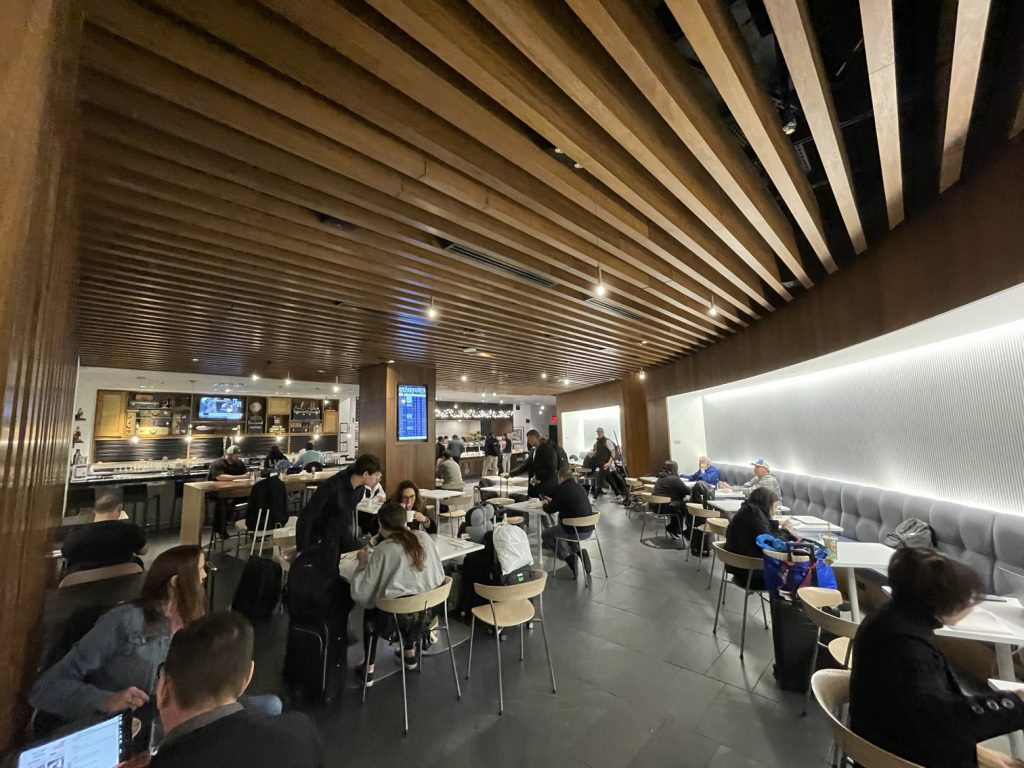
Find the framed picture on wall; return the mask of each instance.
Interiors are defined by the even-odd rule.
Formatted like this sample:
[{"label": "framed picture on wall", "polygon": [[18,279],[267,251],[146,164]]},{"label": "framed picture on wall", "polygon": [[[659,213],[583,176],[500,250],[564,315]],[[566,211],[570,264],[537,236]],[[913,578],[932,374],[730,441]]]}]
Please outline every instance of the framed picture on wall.
[{"label": "framed picture on wall", "polygon": [[524,431],[522,427],[512,429],[512,437],[514,445],[522,445],[524,442]]}]

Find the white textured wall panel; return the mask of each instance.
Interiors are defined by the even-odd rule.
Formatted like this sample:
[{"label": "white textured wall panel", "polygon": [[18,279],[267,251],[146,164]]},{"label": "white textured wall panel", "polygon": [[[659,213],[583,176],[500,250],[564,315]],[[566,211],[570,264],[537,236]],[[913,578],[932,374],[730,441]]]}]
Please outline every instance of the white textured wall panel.
[{"label": "white textured wall panel", "polygon": [[704,421],[709,454],[716,461],[743,463],[762,456],[779,469],[903,491],[928,497],[956,500],[995,510],[1024,514],[1024,324],[1017,324],[828,371],[704,395]]}]

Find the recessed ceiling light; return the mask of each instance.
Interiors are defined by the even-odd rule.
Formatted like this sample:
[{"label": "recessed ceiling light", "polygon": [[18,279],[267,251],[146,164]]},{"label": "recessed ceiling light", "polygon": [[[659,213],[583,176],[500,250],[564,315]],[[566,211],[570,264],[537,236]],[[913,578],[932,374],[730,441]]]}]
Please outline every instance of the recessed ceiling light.
[{"label": "recessed ceiling light", "polygon": [[573,164],[573,168],[576,169],[582,169],[582,164],[578,162],[574,162]]},{"label": "recessed ceiling light", "polygon": [[258,374],[254,373],[253,373],[251,377],[253,381],[257,381],[260,378]]},{"label": "recessed ceiling light", "polygon": [[561,149],[557,147],[556,146],[553,150],[555,154],[564,154],[564,150]]},{"label": "recessed ceiling light", "polygon": [[492,397],[496,397],[496,392],[492,392]]},{"label": "recessed ceiling light", "polygon": [[541,374],[541,378],[543,379],[547,379],[547,375],[548,376],[546,372],[542,372]]},{"label": "recessed ceiling light", "polygon": [[641,345],[646,345],[649,343],[645,340],[641,340]]},{"label": "recessed ceiling light", "polygon": [[322,373],[321,374],[325,373],[325,370],[323,369],[318,369],[318,373]]},{"label": "recessed ceiling light", "polygon": [[464,382],[465,382],[469,379],[468,378],[466,375],[462,375],[461,377],[461,381]]},{"label": "recessed ceiling light", "polygon": [[388,359],[387,362],[387,364],[394,364],[396,360],[392,359]]},{"label": "recessed ceiling light", "polygon": [[195,362],[199,362],[199,359],[197,358],[192,358],[192,362],[197,363]]}]

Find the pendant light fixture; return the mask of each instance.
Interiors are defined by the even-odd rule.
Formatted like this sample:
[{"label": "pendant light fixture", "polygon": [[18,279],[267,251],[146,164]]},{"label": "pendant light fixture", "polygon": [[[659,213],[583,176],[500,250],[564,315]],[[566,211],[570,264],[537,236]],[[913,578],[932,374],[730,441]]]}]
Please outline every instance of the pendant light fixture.
[{"label": "pendant light fixture", "polygon": [[427,318],[431,320],[435,320],[438,316],[438,312],[435,306],[434,301],[434,297],[432,296],[430,301],[430,305],[427,310]]},{"label": "pendant light fixture", "polygon": [[707,312],[710,316],[714,317],[718,315],[718,310],[716,305],[714,296],[712,293],[711,298],[711,305]]}]

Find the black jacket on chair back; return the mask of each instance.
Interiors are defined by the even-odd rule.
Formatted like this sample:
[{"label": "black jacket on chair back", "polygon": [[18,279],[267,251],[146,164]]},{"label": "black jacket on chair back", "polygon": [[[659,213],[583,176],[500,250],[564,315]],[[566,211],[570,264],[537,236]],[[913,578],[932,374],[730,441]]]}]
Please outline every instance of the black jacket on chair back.
[{"label": "black jacket on chair back", "polygon": [[270,509],[270,519],[267,528],[271,529],[286,524],[288,517],[288,497],[286,487],[279,476],[275,475],[260,480],[254,485],[250,493],[245,516],[246,526],[250,531],[255,530],[259,510]]},{"label": "black jacket on chair back", "polygon": [[1018,696],[1003,692],[974,696],[965,695],[960,688],[943,653],[933,643],[934,631],[941,625],[912,606],[903,606],[892,600],[863,621],[854,640],[850,695],[850,729],[875,745],[905,759],[930,768],[964,768],[977,766],[976,746],[978,742],[1024,727],[1024,704]]}]

